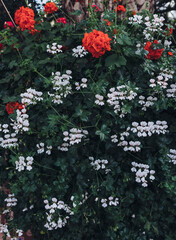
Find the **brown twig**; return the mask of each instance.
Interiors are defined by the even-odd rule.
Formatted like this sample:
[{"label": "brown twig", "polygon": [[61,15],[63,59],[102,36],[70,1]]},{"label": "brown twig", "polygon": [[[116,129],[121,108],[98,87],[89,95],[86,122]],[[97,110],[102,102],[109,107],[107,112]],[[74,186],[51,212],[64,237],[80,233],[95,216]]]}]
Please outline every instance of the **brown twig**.
[{"label": "brown twig", "polygon": [[14,21],[6,6],[4,2],[2,1],[4,0],[0,0],[0,1],[2,4],[4,8],[12,22],[15,28],[17,28],[17,26]]}]

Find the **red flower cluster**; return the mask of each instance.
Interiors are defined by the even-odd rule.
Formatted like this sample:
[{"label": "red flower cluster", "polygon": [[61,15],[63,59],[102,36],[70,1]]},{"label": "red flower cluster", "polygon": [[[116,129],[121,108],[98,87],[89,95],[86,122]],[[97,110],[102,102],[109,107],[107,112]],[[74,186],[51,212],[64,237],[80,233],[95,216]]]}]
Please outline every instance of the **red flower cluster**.
[{"label": "red flower cluster", "polygon": [[[166,28],[167,34],[167,36],[170,36],[173,32],[173,28],[170,28],[168,32],[168,28]],[[164,36],[166,34],[164,31]]]},{"label": "red flower cluster", "polygon": [[24,105],[20,104],[17,102],[9,102],[6,106],[6,110],[8,113],[9,114],[14,113],[14,110],[18,109],[21,110],[24,108]]},{"label": "red flower cluster", "polygon": [[103,20],[105,21],[107,26],[111,26],[111,22],[106,19]]},{"label": "red flower cluster", "polygon": [[149,52],[145,57],[146,58],[151,60],[155,60],[161,57],[161,56],[163,52],[164,48],[162,49],[153,49],[153,44],[157,45],[158,43],[157,39],[156,41],[155,39],[153,43],[152,43],[149,41],[147,42],[144,48],[146,50]]},{"label": "red flower cluster", "polygon": [[3,44],[0,43],[0,50],[4,49],[3,48]]},{"label": "red flower cluster", "polygon": [[95,12],[99,12],[100,10],[97,5],[92,5],[92,9],[93,8]]},{"label": "red flower cluster", "polygon": [[106,34],[100,31],[98,31],[94,29],[93,32],[87,33],[86,32],[82,41],[83,45],[85,49],[86,50],[87,50],[91,53],[93,57],[98,58],[104,54],[105,54],[106,51],[110,51],[111,50],[110,43],[111,39],[109,38],[108,34]]},{"label": "red flower cluster", "polygon": [[23,6],[15,12],[15,22],[21,29],[21,31],[28,30],[32,32],[32,31],[36,31],[34,29],[35,22],[34,17],[34,11],[31,9],[27,7],[25,9]]},{"label": "red flower cluster", "polygon": [[13,23],[11,21],[8,21],[4,22],[4,29],[9,27],[10,28],[14,27]]},{"label": "red flower cluster", "polygon": [[67,22],[66,18],[58,18],[56,21],[57,23],[61,23],[66,24]]},{"label": "red flower cluster", "polygon": [[115,12],[126,12],[126,10],[124,6],[122,5],[118,5],[116,9],[115,8]]},{"label": "red flower cluster", "polygon": [[44,7],[45,14],[46,13],[52,14],[53,12],[57,12],[58,9],[55,3],[51,2],[50,2],[46,3],[46,5]]},{"label": "red flower cluster", "polygon": [[121,0],[114,0],[113,3],[121,2]]},{"label": "red flower cluster", "polygon": [[169,51],[168,54],[169,56],[173,56],[173,53]]}]

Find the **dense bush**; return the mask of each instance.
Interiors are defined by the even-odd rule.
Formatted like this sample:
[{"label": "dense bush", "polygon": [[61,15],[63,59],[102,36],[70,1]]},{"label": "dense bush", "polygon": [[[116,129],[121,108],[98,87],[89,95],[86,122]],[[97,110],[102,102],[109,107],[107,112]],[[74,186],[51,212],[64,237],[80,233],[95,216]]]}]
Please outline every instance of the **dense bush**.
[{"label": "dense bush", "polygon": [[[176,234],[175,225],[176,217],[175,204],[176,186],[175,182],[176,146],[176,136],[175,105],[176,93],[175,56],[176,52],[173,46],[172,25],[165,26],[163,18],[145,11],[139,15],[127,10],[124,18],[117,8],[115,12],[105,11],[104,20],[100,20],[99,12],[94,7],[90,9],[90,17],[80,23],[74,24],[65,23],[65,19],[55,20],[52,25],[43,14],[40,19],[35,19],[35,25],[26,27],[25,21],[19,21],[20,10],[15,18],[23,31],[9,27],[1,31],[1,61],[0,65],[1,79],[0,97],[1,101],[1,136],[0,140],[1,152],[1,186],[6,185],[14,196],[1,193],[1,205],[5,211],[9,230],[16,229],[31,230],[35,239],[108,240],[142,240],[155,239],[174,240]],[[33,24],[33,16],[29,13],[30,23]],[[13,220],[9,215],[12,210],[14,214]],[[31,11],[25,9],[25,15]],[[1,225],[1,230],[6,227]]]}]

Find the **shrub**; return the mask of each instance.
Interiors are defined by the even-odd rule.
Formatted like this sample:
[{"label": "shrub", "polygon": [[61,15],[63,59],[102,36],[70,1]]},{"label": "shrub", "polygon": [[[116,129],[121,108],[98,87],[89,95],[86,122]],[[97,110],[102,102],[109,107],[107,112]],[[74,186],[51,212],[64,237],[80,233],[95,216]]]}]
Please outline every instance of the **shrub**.
[{"label": "shrub", "polygon": [[[175,204],[176,184],[175,171],[176,157],[175,134],[176,124],[175,120],[176,78],[174,70],[175,66],[175,48],[173,44],[173,36],[169,32],[172,26],[168,23],[165,27],[163,18],[145,11],[140,14],[133,15],[132,11],[126,11],[126,17],[121,19],[118,12],[105,11],[103,18],[108,21],[100,21],[98,12],[91,10],[91,14],[88,19],[76,24],[71,24],[55,20],[52,26],[45,16],[35,20],[35,31],[31,33],[26,29],[5,28],[1,33],[1,43],[4,47],[1,51],[1,87],[0,91],[1,103],[1,136],[0,140],[1,152],[1,185],[6,184],[12,194],[8,195],[2,192],[1,204],[5,209],[9,232],[13,229],[32,230],[33,239],[94,240],[100,239],[129,240],[163,239],[174,240],[176,232],[175,228],[176,212],[174,208]],[[86,51],[82,45],[82,41],[85,36],[90,38],[83,41]],[[12,210],[14,214],[13,220],[9,215]]]}]

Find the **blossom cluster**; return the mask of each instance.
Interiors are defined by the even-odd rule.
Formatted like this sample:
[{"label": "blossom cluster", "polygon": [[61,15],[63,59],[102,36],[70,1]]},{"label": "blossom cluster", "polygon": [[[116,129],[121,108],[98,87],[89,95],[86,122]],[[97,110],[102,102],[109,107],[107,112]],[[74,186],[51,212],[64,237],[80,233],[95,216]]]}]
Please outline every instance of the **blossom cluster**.
[{"label": "blossom cluster", "polygon": [[71,73],[73,72],[69,70],[66,70],[66,73],[61,75],[61,73],[60,72],[52,73],[52,79],[53,89],[55,92],[56,93],[52,93],[48,92],[48,95],[52,98],[52,102],[58,104],[64,103],[63,102],[63,98],[66,98],[69,93],[70,95],[72,87],[71,88],[70,79],[72,79]]},{"label": "blossom cluster", "polygon": [[95,170],[105,169],[107,164],[108,164],[108,160],[100,159],[95,160],[94,157],[89,157],[89,159],[91,162],[90,163],[93,167]]},{"label": "blossom cluster", "polygon": [[[11,238],[11,240],[15,239],[17,238],[12,238],[12,237],[8,228],[8,225],[6,224],[0,224],[0,233],[4,233],[7,237]],[[16,233],[18,236],[19,237],[21,237],[23,235],[23,231],[19,229],[18,230],[17,228]]]},{"label": "blossom cluster", "polygon": [[169,89],[167,89],[167,97],[170,98],[176,98],[176,84],[171,84]]},{"label": "blossom cluster", "polygon": [[76,90],[80,90],[82,88],[87,88],[87,78],[82,78],[81,81],[81,83],[77,82],[75,82]]},{"label": "blossom cluster", "polygon": [[[37,153],[39,154],[44,153],[45,149],[45,144],[44,143],[40,143],[36,145],[37,149]],[[46,150],[47,148],[46,153],[47,155],[51,155],[52,146],[46,146]]]},{"label": "blossom cluster", "polygon": [[81,200],[81,202],[79,199],[79,202],[77,198],[74,197],[76,196],[71,196],[70,200],[73,202],[73,208],[74,208],[83,204],[88,198],[88,194],[86,191],[83,195],[82,193]]},{"label": "blossom cluster", "polygon": [[52,46],[48,45],[47,46],[47,52],[51,53],[52,54],[60,53],[63,52],[62,49],[63,46],[56,43],[52,43]]},{"label": "blossom cluster", "polygon": [[[100,200],[103,208],[105,208],[109,206],[107,205],[112,206],[117,206],[119,203],[119,199],[117,197],[115,198],[111,196],[109,197],[107,198],[109,199],[104,198]],[[98,197],[94,200],[97,202],[99,200]]]},{"label": "blossom cluster", "polygon": [[146,98],[145,97],[141,95],[140,97],[139,95],[139,103],[142,107],[143,112],[144,111],[148,110],[146,109],[149,108],[149,107],[154,105],[154,101],[155,102],[158,100],[157,97],[149,96]]},{"label": "blossom cluster", "polygon": [[150,79],[150,83],[152,83],[148,86],[153,87],[160,86],[162,88],[167,88],[168,83],[168,79],[169,80],[173,78],[174,71],[170,71],[170,70],[166,68],[167,69],[162,69],[161,67],[160,71],[161,71],[159,75],[155,78],[157,79]]},{"label": "blossom cluster", "polygon": [[[64,137],[63,139],[64,143],[60,146],[58,148],[59,150],[64,151],[68,151],[68,147],[73,145],[76,144],[80,143],[82,140],[82,138],[85,138],[87,134],[88,136],[88,132],[87,130],[83,130],[75,128],[73,128],[69,130],[69,133],[68,131],[64,131],[63,133]],[[62,149],[63,147],[64,149],[64,150]],[[65,144],[66,143],[68,144]]]},{"label": "blossom cluster", "polygon": [[176,150],[174,149],[170,149],[169,151],[170,153],[166,155],[170,158],[170,162],[172,162],[175,166],[176,162]]},{"label": "blossom cluster", "polygon": [[143,121],[139,123],[137,122],[132,122],[132,128],[129,129],[134,133],[136,133],[138,137],[144,137],[151,136],[151,135],[156,133],[159,134],[166,134],[168,126],[166,121],[159,121],[159,120],[155,122],[157,123],[151,122],[147,122]]},{"label": "blossom cluster", "polygon": [[16,134],[17,134],[21,131],[22,132],[24,131],[25,132],[29,131],[29,119],[28,121],[29,116],[26,112],[26,108],[23,108],[21,111],[19,110],[16,111],[16,118],[15,120],[11,119],[12,123],[11,124],[12,128],[14,129]]},{"label": "blossom cluster", "polygon": [[95,104],[102,106],[104,105],[103,99],[105,98],[101,95],[97,94],[95,95],[96,101],[95,99]]},{"label": "blossom cluster", "polygon": [[84,47],[81,45],[77,46],[77,47],[72,49],[73,52],[72,55],[73,56],[78,58],[79,56],[81,58],[88,54],[88,50],[87,52]]},{"label": "blossom cluster", "polygon": [[26,170],[30,171],[32,170],[32,166],[34,159],[34,158],[30,156],[26,157],[26,159],[22,156],[20,156],[19,159],[19,161],[15,161],[16,167],[16,168],[19,172],[25,170],[25,166],[26,168]]},{"label": "blossom cluster", "polygon": [[18,146],[18,138],[15,136],[18,134],[14,133],[10,133],[9,126],[10,125],[6,124],[1,125],[0,123],[0,132],[3,131],[1,132],[5,135],[2,137],[0,137],[0,146],[3,148],[9,148]]},{"label": "blossom cluster", "polygon": [[[70,207],[62,201],[58,201],[56,198],[52,198],[52,201],[50,205],[48,199],[44,200],[45,205],[45,209],[49,212],[46,212],[47,217],[47,221],[45,225],[43,226],[49,230],[52,230],[64,227],[66,225],[67,221],[70,217],[70,216],[74,214]],[[63,210],[66,214],[66,216],[63,216]],[[58,215],[57,216],[57,217],[54,216]],[[62,211],[62,215],[61,213]]]},{"label": "blossom cluster", "polygon": [[16,199],[14,194],[8,194],[8,195],[7,199],[6,197],[4,201],[6,202],[6,206],[8,207],[12,207],[17,205],[17,199]]},{"label": "blossom cluster", "polygon": [[41,101],[44,99],[41,97],[43,93],[41,92],[36,91],[35,89],[30,88],[26,90],[28,91],[24,93],[23,93],[20,95],[22,99],[21,101],[23,102],[21,103],[27,105],[25,106],[29,105],[33,105],[37,104],[37,101]]},{"label": "blossom cluster", "polygon": [[23,31],[27,29],[28,30],[31,32],[35,32],[34,26],[35,24],[34,15],[34,11],[31,9],[27,7],[22,6],[22,7],[19,8],[15,13],[15,22],[21,29],[21,31]]},{"label": "blossom cluster", "polygon": [[[125,112],[123,109],[124,101],[128,100],[129,101],[133,100],[137,95],[138,94],[129,87],[125,85],[120,85],[122,86],[118,86],[115,88],[111,88],[109,91],[111,92],[107,94],[108,98],[107,102],[108,102],[109,105],[114,107],[114,111],[115,113],[119,113],[120,111],[120,116],[121,118],[125,116],[126,113]],[[138,88],[135,88],[135,90],[138,90]]]},{"label": "blossom cluster", "polygon": [[148,183],[146,179],[149,174],[149,180],[152,181],[156,178],[154,177],[155,171],[153,170],[149,170],[149,165],[140,163],[139,164],[135,162],[132,162],[132,166],[131,171],[136,173],[136,182],[141,183],[143,187],[147,187],[148,185]]}]

